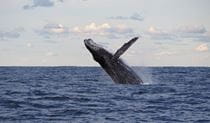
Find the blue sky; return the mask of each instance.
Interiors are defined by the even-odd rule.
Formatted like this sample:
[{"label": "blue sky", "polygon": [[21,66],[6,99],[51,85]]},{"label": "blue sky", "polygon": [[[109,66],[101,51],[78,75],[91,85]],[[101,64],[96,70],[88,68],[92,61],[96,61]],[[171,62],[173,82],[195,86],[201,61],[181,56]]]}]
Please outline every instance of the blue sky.
[{"label": "blue sky", "polygon": [[120,0],[34,0],[2,0],[0,4],[0,66],[69,66],[97,66],[98,64],[93,60],[91,55],[84,46],[83,40],[87,38],[91,38],[96,42],[102,45],[113,53],[124,43],[135,36],[140,36],[140,38],[122,57],[129,65],[150,66],[210,66],[210,1],[208,0]]}]

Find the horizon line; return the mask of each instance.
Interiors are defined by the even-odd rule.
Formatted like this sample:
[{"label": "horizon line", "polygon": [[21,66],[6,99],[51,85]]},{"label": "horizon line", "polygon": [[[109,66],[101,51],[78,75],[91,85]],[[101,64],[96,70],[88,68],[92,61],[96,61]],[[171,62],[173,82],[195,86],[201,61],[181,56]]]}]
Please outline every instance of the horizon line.
[{"label": "horizon line", "polygon": [[[96,66],[92,65],[0,65],[0,67],[100,67],[102,66],[98,66],[94,65]],[[210,66],[199,65],[197,66],[192,65],[192,66],[177,65],[158,65],[160,66],[156,65],[143,65],[145,66],[141,65],[143,66],[139,65],[131,65],[131,67],[210,67]]]}]

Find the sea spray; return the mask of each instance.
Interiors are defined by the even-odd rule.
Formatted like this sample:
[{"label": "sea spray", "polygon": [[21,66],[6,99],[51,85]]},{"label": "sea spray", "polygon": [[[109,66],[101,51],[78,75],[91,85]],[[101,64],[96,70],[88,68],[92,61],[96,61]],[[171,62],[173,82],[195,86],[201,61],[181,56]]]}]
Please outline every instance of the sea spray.
[{"label": "sea spray", "polygon": [[143,80],[143,84],[154,84],[154,82],[152,76],[152,68],[144,67],[133,67],[132,69],[136,72],[139,77]]}]

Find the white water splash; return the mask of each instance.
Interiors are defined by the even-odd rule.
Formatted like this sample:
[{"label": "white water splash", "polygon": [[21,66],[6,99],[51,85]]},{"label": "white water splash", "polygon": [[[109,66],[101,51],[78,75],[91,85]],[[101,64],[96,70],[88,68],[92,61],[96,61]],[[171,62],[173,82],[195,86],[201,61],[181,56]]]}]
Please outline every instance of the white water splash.
[{"label": "white water splash", "polygon": [[152,76],[152,71],[151,73],[152,69],[151,68],[143,67],[138,67],[138,68],[134,70],[141,79],[142,79],[143,83],[143,84],[147,85],[154,84],[154,82]]}]

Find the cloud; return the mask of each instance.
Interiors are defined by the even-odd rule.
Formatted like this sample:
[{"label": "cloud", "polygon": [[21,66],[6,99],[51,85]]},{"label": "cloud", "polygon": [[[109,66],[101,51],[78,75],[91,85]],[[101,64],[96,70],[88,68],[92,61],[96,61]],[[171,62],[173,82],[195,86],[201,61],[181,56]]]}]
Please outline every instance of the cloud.
[{"label": "cloud", "polygon": [[203,26],[184,26],[180,27],[170,30],[166,30],[160,29],[152,26],[144,33],[147,35],[152,39],[155,40],[181,40],[190,39],[194,41],[209,42],[210,40],[210,36],[208,36],[206,32],[207,32],[206,28]]},{"label": "cloud", "polygon": [[181,27],[174,31],[180,38],[181,39],[190,39],[194,41],[206,42],[210,42],[210,36],[207,35],[207,31],[205,27],[203,26],[184,26],[186,27]]},{"label": "cloud", "polygon": [[151,39],[158,40],[173,40],[177,39],[177,36],[174,34],[168,31],[159,29],[155,27],[152,26],[150,27],[149,28],[146,32],[146,34],[150,36]]},{"label": "cloud", "polygon": [[142,21],[144,20],[143,16],[137,13],[134,13],[134,14],[128,17],[124,16],[119,16],[109,17],[109,19],[122,20],[129,20]]},{"label": "cloud", "polygon": [[205,34],[205,35],[196,36],[194,39],[194,41],[206,42],[210,42],[210,36],[209,36]]},{"label": "cloud", "polygon": [[50,38],[52,36],[59,36],[57,37],[61,36],[64,36],[69,34],[69,28],[65,27],[61,24],[46,24],[43,28],[39,30],[35,30],[36,33],[46,38]]},{"label": "cloud", "polygon": [[137,13],[134,13],[134,14],[130,16],[130,18],[131,20],[142,21],[144,20],[143,16]]},{"label": "cloud", "polygon": [[26,46],[30,48],[32,47],[32,44],[31,43],[27,43]]},{"label": "cloud", "polygon": [[156,59],[159,60],[164,57],[168,57],[176,55],[178,53],[175,51],[161,51],[159,52],[154,54]]},{"label": "cloud", "polygon": [[57,56],[57,54],[53,52],[49,51],[48,53],[47,51],[45,55],[49,57],[53,56]]},{"label": "cloud", "polygon": [[90,23],[90,24],[83,26],[76,26],[71,29],[68,27],[66,27],[61,24],[48,24],[44,25],[42,29],[36,30],[35,29],[35,33],[36,33],[41,36],[48,39],[52,37],[60,37],[69,36],[71,32],[74,36],[79,36],[83,35],[88,36],[92,35],[93,36],[97,36],[109,38],[118,38],[131,37],[135,35],[134,31],[132,28],[128,27],[125,25],[115,25],[113,26],[107,23],[99,24],[94,23]]},{"label": "cloud", "polygon": [[90,35],[101,36],[109,38],[117,38],[126,37],[130,36],[135,35],[134,31],[133,29],[128,27],[125,25],[119,25],[113,26],[107,23],[99,24],[98,25],[95,23],[91,23],[85,26],[81,27],[79,27],[77,26],[72,29],[72,32],[78,34],[86,35]]},{"label": "cloud", "polygon": [[177,52],[173,51],[161,51],[161,52],[154,54],[157,56],[164,56],[164,55],[168,56],[177,54]]},{"label": "cloud", "polygon": [[208,51],[208,45],[206,44],[202,44],[198,45],[195,49],[196,51],[203,52]]},{"label": "cloud", "polygon": [[206,33],[207,32],[206,28],[203,26],[185,26],[183,27],[179,27],[179,28],[174,30],[175,34],[176,32],[178,36],[179,35],[180,38],[183,38],[188,39],[186,38],[190,39],[193,39],[195,41],[210,41],[209,39],[209,35],[208,37]]},{"label": "cloud", "polygon": [[204,26],[199,26],[195,25],[197,26],[188,26],[180,27],[176,30],[179,32],[184,33],[199,34],[202,34],[206,32],[207,32],[207,31]]},{"label": "cloud", "polygon": [[124,20],[128,19],[128,17],[120,16],[115,16],[113,17],[109,17],[109,19]]},{"label": "cloud", "polygon": [[22,8],[27,10],[28,9],[32,9],[38,7],[50,7],[54,6],[56,2],[63,2],[63,0],[29,0],[32,1],[32,4],[28,4],[23,6],[24,7]]},{"label": "cloud", "polygon": [[0,38],[3,39],[15,39],[20,37],[20,33],[24,31],[24,28],[16,28],[10,31],[0,31]]},{"label": "cloud", "polygon": [[16,38],[20,37],[20,34],[18,32],[12,31],[7,32],[1,31],[0,33],[0,37],[4,39],[5,38]]}]

